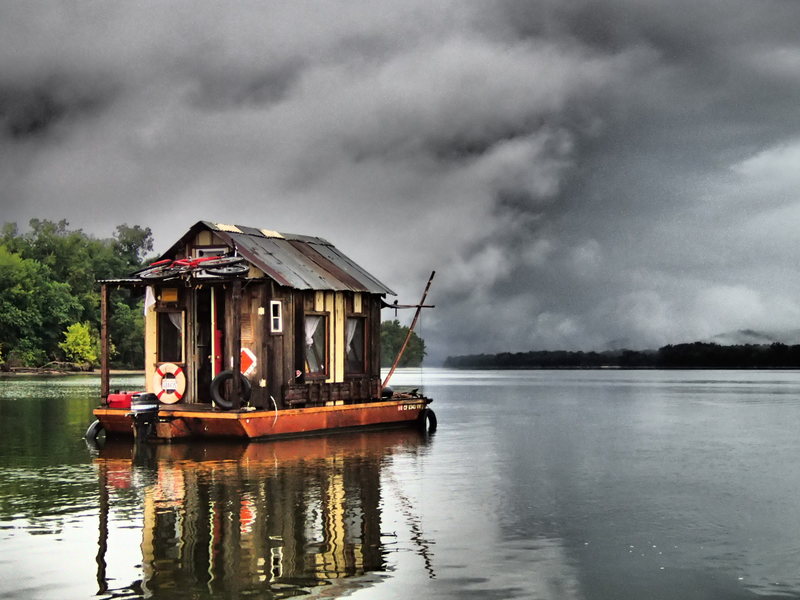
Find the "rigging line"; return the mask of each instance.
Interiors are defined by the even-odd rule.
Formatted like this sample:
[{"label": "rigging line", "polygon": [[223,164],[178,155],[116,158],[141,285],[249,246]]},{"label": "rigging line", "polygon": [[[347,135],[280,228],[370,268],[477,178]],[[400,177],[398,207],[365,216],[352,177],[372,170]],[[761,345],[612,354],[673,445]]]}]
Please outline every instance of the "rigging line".
[{"label": "rigging line", "polygon": [[278,411],[277,404],[273,396],[271,394],[270,397],[275,411],[275,415],[272,426],[273,428],[278,418]]},{"label": "rigging line", "polygon": [[418,337],[423,351],[420,362],[419,369],[419,385],[421,389],[424,384],[423,369],[424,371],[424,318],[421,313],[419,323],[419,333]]}]

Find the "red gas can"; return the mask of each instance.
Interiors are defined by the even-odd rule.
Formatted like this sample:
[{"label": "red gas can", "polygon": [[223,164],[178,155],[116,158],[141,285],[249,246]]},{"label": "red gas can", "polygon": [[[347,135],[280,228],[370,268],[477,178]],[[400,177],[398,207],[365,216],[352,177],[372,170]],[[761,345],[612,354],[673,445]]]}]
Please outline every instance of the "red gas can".
[{"label": "red gas can", "polygon": [[131,405],[132,397],[139,392],[118,392],[116,393],[110,393],[107,398],[107,403],[109,408],[130,409]]}]

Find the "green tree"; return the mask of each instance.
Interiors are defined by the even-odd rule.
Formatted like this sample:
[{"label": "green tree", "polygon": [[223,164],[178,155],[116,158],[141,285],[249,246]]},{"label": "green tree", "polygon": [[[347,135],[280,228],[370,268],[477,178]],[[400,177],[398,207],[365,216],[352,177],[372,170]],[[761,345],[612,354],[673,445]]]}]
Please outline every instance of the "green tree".
[{"label": "green tree", "polygon": [[88,322],[82,323],[72,323],[64,333],[64,341],[58,344],[68,361],[75,363],[93,365],[97,364],[97,355],[96,350],[97,344],[96,335],[93,337],[91,328]]},{"label": "green tree", "polygon": [[143,228],[138,225],[128,226],[126,222],[121,225],[117,226],[114,236],[114,243],[116,255],[124,259],[127,263],[127,267],[134,269],[140,267],[147,253],[152,252],[153,248],[153,242],[152,233],[149,227]]},{"label": "green tree", "polygon": [[[68,323],[88,323],[93,331],[100,330],[98,279],[110,279],[126,276],[141,266],[145,254],[152,251],[153,241],[150,229],[124,224],[118,226],[112,238],[97,239],[79,230],[70,230],[68,222],[33,219],[29,223],[30,230],[22,235],[15,224],[5,224],[0,230],[0,245],[5,246],[7,273],[5,287],[0,287],[0,304],[13,309],[0,316],[0,343],[7,361],[14,357],[16,362],[27,365],[44,362],[58,354],[61,334]],[[120,317],[110,319],[110,335],[117,347],[126,350],[119,355],[119,360],[129,366],[142,366],[142,352],[135,349],[141,345],[142,319],[140,295],[123,291],[112,293],[111,309],[120,311]],[[70,298],[68,314],[64,320],[62,303],[56,299],[53,318],[38,314],[32,307],[37,301],[23,299],[23,290],[40,289],[44,298],[55,292],[64,293]],[[27,278],[28,282],[15,287],[7,283],[8,276],[15,281]],[[28,262],[10,264],[9,254]],[[47,285],[58,281],[58,286]]]},{"label": "green tree", "polygon": [[110,335],[114,348],[114,365],[122,367],[140,367],[144,365],[144,332],[143,303],[141,299],[134,301],[131,307],[131,297],[122,297],[120,291],[120,296],[112,293],[109,324]]},{"label": "green tree", "polygon": [[70,292],[69,285],[55,279],[50,269],[35,260],[23,258],[0,244],[0,346],[9,363],[16,363],[27,366],[35,366],[56,355],[58,348],[59,334],[69,322],[74,321],[79,315],[81,307]]},{"label": "green tree", "polygon": [[[381,322],[381,367],[390,367],[398,354],[408,333],[409,328],[400,324],[398,320]],[[424,341],[413,331],[407,346],[398,366],[403,367],[416,367],[421,365],[426,353]]]}]

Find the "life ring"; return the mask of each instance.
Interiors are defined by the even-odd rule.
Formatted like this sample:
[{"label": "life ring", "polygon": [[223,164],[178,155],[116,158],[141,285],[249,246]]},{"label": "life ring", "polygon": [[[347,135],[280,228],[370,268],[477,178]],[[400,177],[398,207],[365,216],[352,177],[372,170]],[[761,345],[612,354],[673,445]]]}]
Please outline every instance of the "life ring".
[{"label": "life ring", "polygon": [[[234,408],[234,399],[226,399],[222,394],[222,386],[227,380],[233,378],[233,370],[226,370],[219,373],[213,380],[210,387],[211,396],[214,404],[220,408],[227,410]],[[249,401],[251,393],[251,386],[249,381],[245,376],[239,373],[241,385],[240,389],[241,395],[240,404],[245,404]]]},{"label": "life ring", "polygon": [[167,404],[172,404],[178,402],[184,396],[186,385],[186,378],[182,367],[173,363],[165,363],[158,366],[153,376],[152,382],[153,392],[158,398],[160,402]]}]

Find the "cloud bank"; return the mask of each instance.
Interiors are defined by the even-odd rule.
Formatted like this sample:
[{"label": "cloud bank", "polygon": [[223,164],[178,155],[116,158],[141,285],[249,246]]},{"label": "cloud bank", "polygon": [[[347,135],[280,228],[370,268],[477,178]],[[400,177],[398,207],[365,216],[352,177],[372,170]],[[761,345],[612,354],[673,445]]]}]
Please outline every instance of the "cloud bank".
[{"label": "cloud bank", "polygon": [[0,222],[67,218],[72,226],[105,236],[121,221],[151,226],[162,250],[199,218],[325,236],[398,291],[402,302],[415,302],[431,268],[438,271],[430,299],[438,308],[424,316],[423,331],[434,359],[453,354],[507,350],[645,348],[741,329],[784,331],[800,324],[800,283],[796,274],[800,140],[800,45],[796,34],[800,5],[793,2],[603,0],[599,2],[239,2],[103,3],[87,1],[34,4],[11,1],[0,6]]}]

